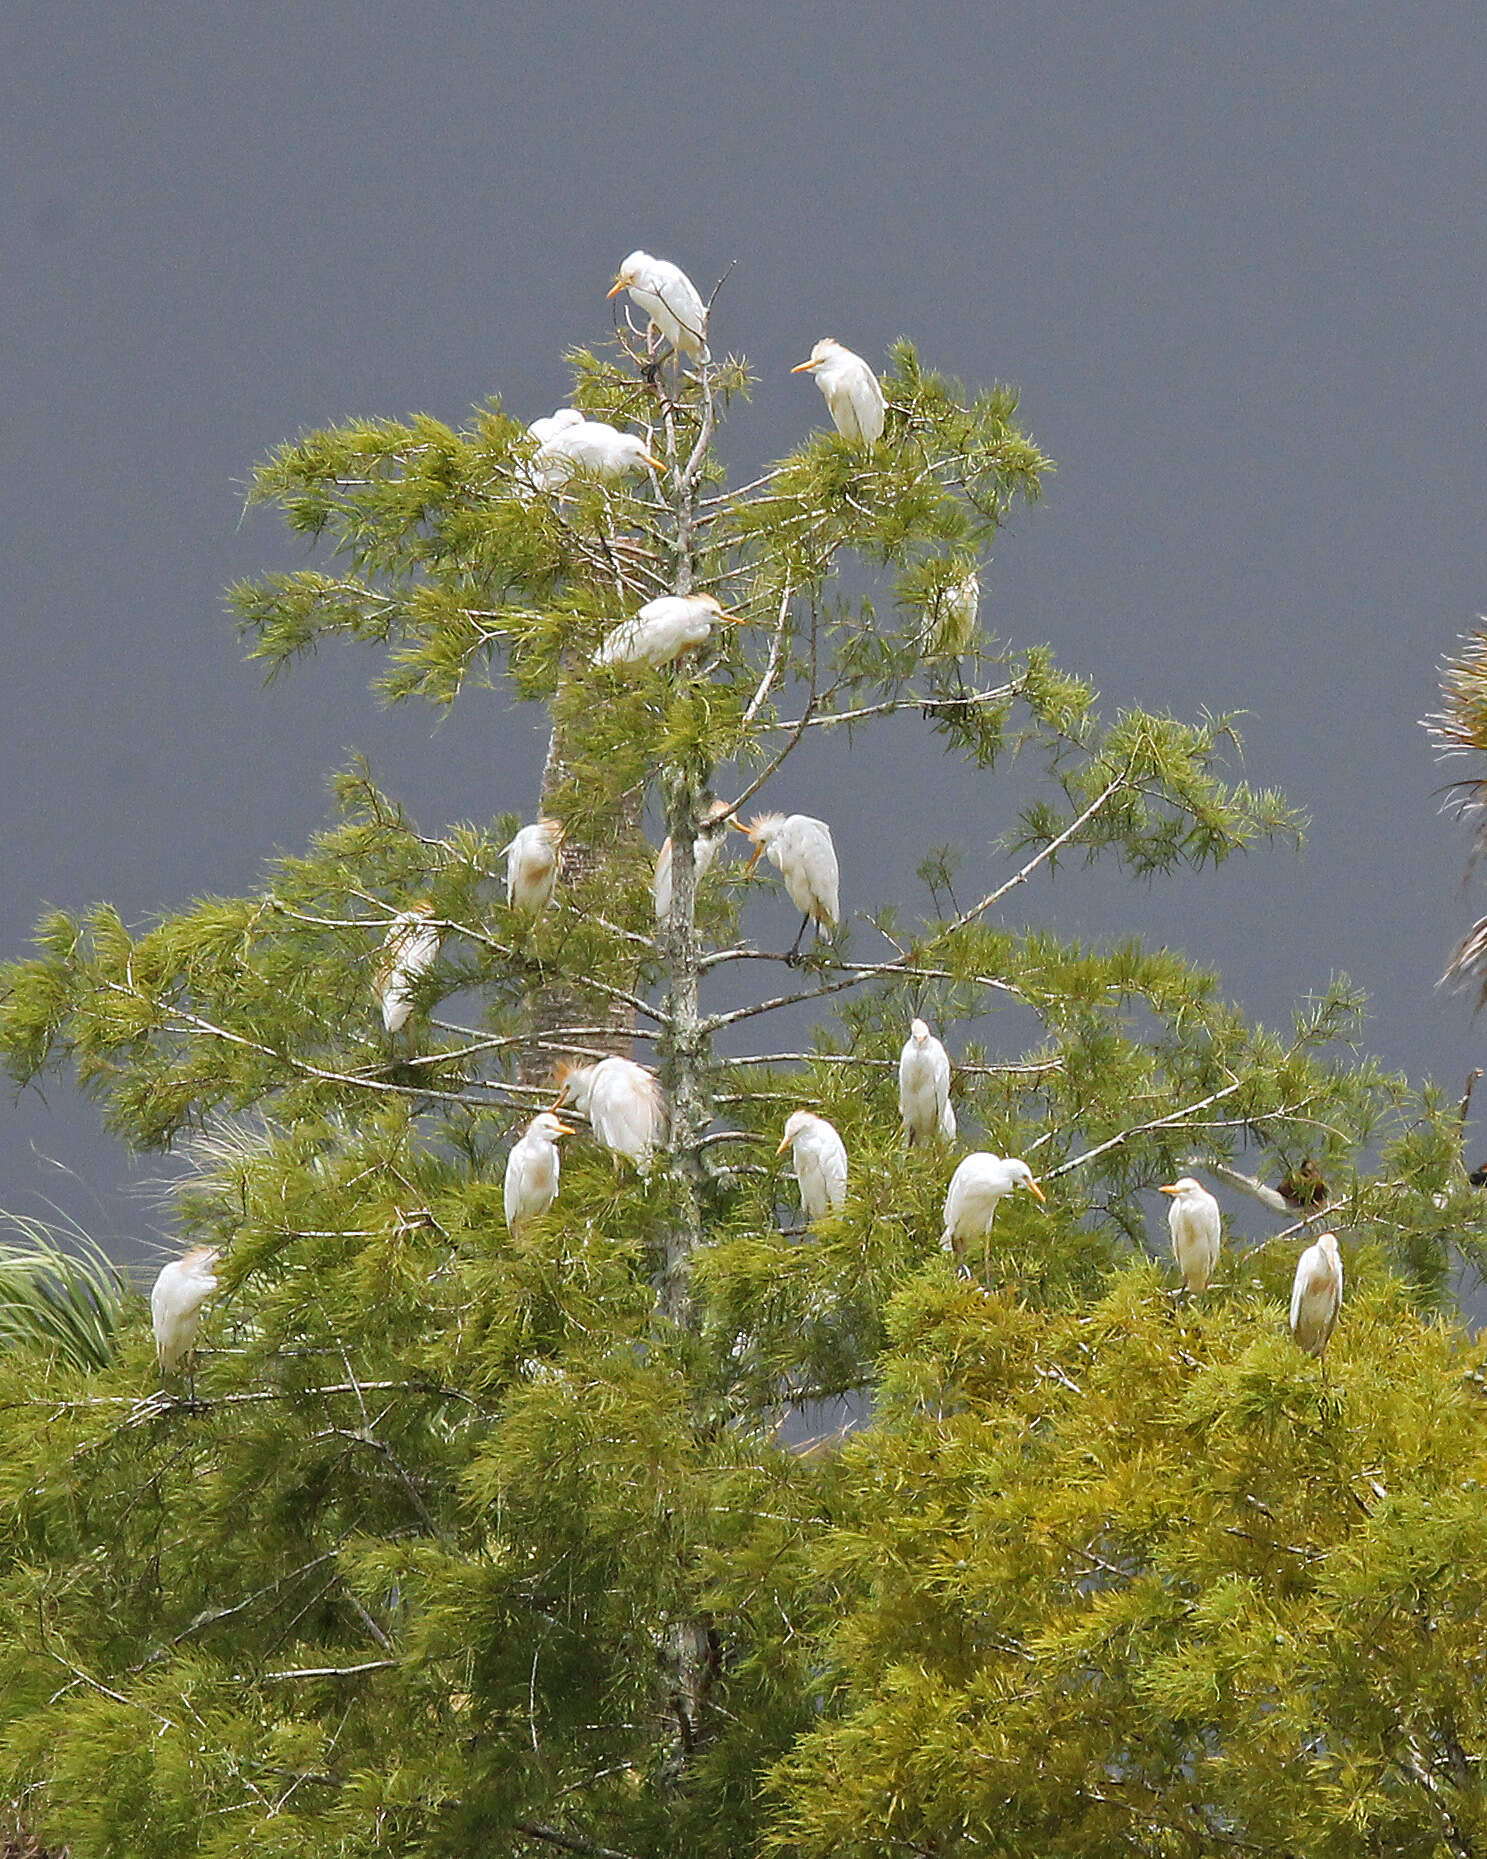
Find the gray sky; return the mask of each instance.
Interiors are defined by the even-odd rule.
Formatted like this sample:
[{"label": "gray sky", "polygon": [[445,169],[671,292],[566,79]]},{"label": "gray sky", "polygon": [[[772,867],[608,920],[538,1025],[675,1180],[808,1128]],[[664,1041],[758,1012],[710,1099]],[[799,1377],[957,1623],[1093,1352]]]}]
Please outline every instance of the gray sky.
[{"label": "gray sky", "polygon": [[[0,751],[6,851],[0,949],[19,953],[41,906],[109,898],[135,921],[206,892],[240,892],[326,820],[325,776],[357,747],[427,826],[532,804],[542,748],[539,713],[468,701],[440,728],[426,710],[378,711],[357,653],[328,654],[264,692],[222,612],[230,580],[305,559],[266,512],[239,521],[247,472],[277,442],[337,418],[427,411],[457,423],[491,392],[529,419],[565,398],[564,346],[605,337],[607,281],[635,245],[675,258],[706,286],[736,259],[714,321],[719,343],[750,355],[765,379],[726,441],[744,468],[781,452],[824,417],[816,390],[785,371],[827,332],[876,360],[900,332],[950,373],[1019,385],[1024,423],[1060,464],[1042,508],[1015,521],[984,584],[983,617],[1018,643],[1046,640],[1115,707],[1246,709],[1246,773],[1312,810],[1310,845],[1147,890],[1070,870],[1046,896],[1058,924],[1077,933],[1142,931],[1220,969],[1231,994],[1270,1024],[1338,969],[1371,993],[1368,1044],[1390,1064],[1456,1089],[1483,1048],[1465,1002],[1432,989],[1446,953],[1482,903],[1461,888],[1466,833],[1436,816],[1437,771],[1415,720],[1434,704],[1437,662],[1484,602],[1483,84],[1487,17],[1477,4],[1365,10],[1318,4],[623,7],[68,5],[11,3],[0,26],[5,416],[0,425],[5,638]],[[775,799],[834,819],[849,903],[879,901],[859,872],[909,877],[925,838],[984,843],[1007,823],[994,782],[973,790],[943,770],[930,739],[899,731],[821,759]],[[0,1205],[36,1213],[47,1195],[115,1245],[147,1239],[159,1218],[137,1191],[158,1165],[131,1165],[64,1090],[0,1119]]]}]

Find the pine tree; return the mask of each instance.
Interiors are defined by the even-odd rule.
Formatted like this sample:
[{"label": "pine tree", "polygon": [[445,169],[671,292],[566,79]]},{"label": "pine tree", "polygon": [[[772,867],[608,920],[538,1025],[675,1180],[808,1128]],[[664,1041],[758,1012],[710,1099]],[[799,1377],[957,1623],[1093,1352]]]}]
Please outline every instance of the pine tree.
[{"label": "pine tree", "polygon": [[[1348,1684],[1278,1717],[1258,1680],[1239,1698],[1226,1632],[1280,1673],[1260,1630],[1284,1589],[1312,1632],[1446,1536],[1447,1451],[1409,1437],[1436,1420],[1475,1452],[1476,1361],[1414,1316],[1391,1276],[1437,1298],[1470,1203],[1451,1118],[1353,1056],[1357,1002],[1333,983],[1281,1035],[1248,1025],[1209,976],[1169,950],[1075,944],[1010,914],[1040,870],[1105,858],[1143,879],[1209,865],[1299,825],[1280,797],[1225,778],[1232,725],[1128,711],[1107,722],[1048,652],[977,634],[967,583],[1048,469],[1004,387],[972,395],[894,346],[881,441],[818,433],[756,481],[729,485],[720,434],[749,369],[730,355],[683,367],[622,331],[613,351],[574,353],[574,407],[645,439],[643,475],[545,474],[532,436],[492,401],[460,432],[432,419],[357,422],[286,445],[258,471],[255,494],[319,549],[321,564],[235,589],[240,626],[271,673],[338,637],[382,650],[385,697],[478,705],[496,683],[549,710],[553,741],[538,788],[501,816],[422,829],[360,764],[336,778],[337,821],[247,898],[208,898],[136,930],[106,906],[49,916],[0,987],[0,1045],[18,1082],[70,1067],[130,1143],[184,1156],[180,1236],[224,1253],[195,1381],[159,1383],[143,1324],[99,1367],[27,1347],[0,1358],[0,1499],[12,1552],[0,1589],[0,1765],[27,1826],[83,1855],[567,1852],[604,1858],[778,1850],[1199,1851],[1203,1839],[1289,1850],[1261,1769],[1209,1790],[1194,1765],[1311,1759],[1331,1793],[1315,1824],[1375,1830],[1471,1824],[1474,1655],[1420,1603],[1395,1713],[1419,1755],[1373,1772],[1389,1726]],[[989,781],[1001,875],[962,901],[951,847],[926,857],[920,904],[865,906],[872,874],[844,872],[849,921],[792,954],[746,936],[741,914],[774,878],[720,862],[698,883],[699,845],[758,806],[803,807],[785,771],[817,731],[850,755],[863,728],[916,716],[943,751],[989,773],[1022,756],[1026,801]],[[1320,1168],[1372,1301],[1323,1371],[1274,1336],[1279,1247],[1252,1268],[1237,1235],[1200,1312],[1176,1308],[1145,1256],[1151,1190],[1200,1158],[1242,1181]],[[670,1109],[662,1148],[648,1168],[571,1138],[552,1210],[507,1233],[502,1161],[559,1063],[631,1046],[653,1056]],[[1050,1205],[1005,1204],[969,1284],[939,1245],[941,1201],[961,1148],[1027,1157]],[[958,1147],[902,1143],[893,1074],[915,1013],[954,1039]],[[705,593],[738,618],[664,668],[597,663],[602,643],[652,598]],[[794,1107],[827,1114],[851,1158],[846,1204],[806,1224],[774,1153]],[[538,811],[563,827],[564,873],[537,915],[506,904],[502,851]],[[862,1437],[793,1450],[781,1420],[847,1396]],[[387,979],[416,918],[438,931],[438,954],[398,982],[407,1023],[386,1032]],[[644,804],[671,839],[670,908],[657,923]],[[1460,1688],[1461,1765],[1422,1709],[1425,1691]],[[998,1767],[956,1744],[1016,1704]],[[1398,1556],[1335,1584],[1387,1524]],[[1301,1496],[1284,1490],[1318,1436],[1331,1455]],[[1463,1608],[1471,1587],[1421,1575],[1417,1592]],[[755,1035],[817,1015],[806,1046]]]}]

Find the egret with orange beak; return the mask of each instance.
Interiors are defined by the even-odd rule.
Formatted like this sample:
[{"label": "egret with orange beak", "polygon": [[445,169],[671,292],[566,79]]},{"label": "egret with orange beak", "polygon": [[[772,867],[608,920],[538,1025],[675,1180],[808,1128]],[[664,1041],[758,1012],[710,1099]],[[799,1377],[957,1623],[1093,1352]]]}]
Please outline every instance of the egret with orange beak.
[{"label": "egret with orange beak", "polygon": [[887,407],[876,375],[861,357],[829,337],[816,343],[808,359],[792,368],[791,372],[812,371],[839,433],[850,442],[873,445],[882,435]]},{"label": "egret with orange beak", "polygon": [[504,1179],[504,1210],[507,1226],[513,1237],[519,1237],[527,1222],[547,1212],[557,1197],[560,1177],[559,1139],[572,1133],[572,1127],[550,1112],[543,1112],[532,1118],[523,1135],[513,1146],[508,1156]]},{"label": "egret with orange beak", "polygon": [[1221,1246],[1221,1223],[1219,1203],[1194,1177],[1184,1177],[1172,1184],[1160,1186],[1159,1191],[1173,1197],[1167,1213],[1173,1251],[1188,1294],[1206,1290],[1216,1268]]},{"label": "egret with orange beak", "polygon": [[990,1233],[999,1202],[1018,1188],[1026,1188],[1042,1204],[1046,1198],[1026,1162],[1018,1158],[1003,1158],[990,1152],[976,1152],[964,1157],[952,1176],[945,1200],[942,1246],[956,1256],[962,1276],[971,1276],[965,1261],[965,1248],[975,1237],[982,1236],[986,1246],[986,1262],[989,1267]]},{"label": "egret with orange beak", "polygon": [[709,359],[705,338],[708,311],[691,279],[675,264],[637,249],[625,259],[606,296],[611,299],[623,290],[674,350],[679,350],[703,362]]},{"label": "egret with orange beak", "polygon": [[824,821],[805,815],[762,814],[746,825],[735,821],[736,828],[754,842],[755,850],[747,869],[751,872],[762,854],[782,873],[788,895],[804,916],[788,959],[795,959],[807,927],[814,922],[818,932],[835,927],[839,914],[839,870],[830,829]]},{"label": "egret with orange beak", "polygon": [[827,1119],[802,1108],[788,1116],[776,1155],[782,1154],[787,1147],[791,1149],[793,1170],[799,1187],[803,1213],[808,1221],[814,1221],[840,1209],[845,1200],[848,1165],[846,1148],[839,1132]]},{"label": "egret with orange beak", "polygon": [[736,616],[726,612],[714,596],[708,593],[684,596],[660,596],[644,604],[633,617],[620,623],[606,638],[595,655],[596,665],[665,667],[686,652],[705,643],[715,622],[736,625],[745,623]]}]

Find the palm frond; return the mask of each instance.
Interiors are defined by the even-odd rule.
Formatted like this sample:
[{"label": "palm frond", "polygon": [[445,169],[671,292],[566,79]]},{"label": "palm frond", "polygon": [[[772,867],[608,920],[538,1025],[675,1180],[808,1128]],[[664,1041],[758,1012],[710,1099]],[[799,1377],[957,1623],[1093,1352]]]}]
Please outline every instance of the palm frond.
[{"label": "palm frond", "polygon": [[129,1293],[124,1279],[95,1242],[78,1227],[63,1228],[0,1209],[0,1230],[8,1229],[19,1238],[0,1241],[0,1349],[30,1349],[52,1354],[85,1371],[105,1367],[114,1359]]},{"label": "palm frond", "polygon": [[[1441,709],[1420,719],[1442,759],[1469,754],[1487,757],[1487,615],[1477,629],[1463,640],[1458,656],[1444,660],[1441,669]],[[1487,797],[1487,769],[1478,774],[1449,784],[1447,806],[1465,812],[1482,807]]]}]

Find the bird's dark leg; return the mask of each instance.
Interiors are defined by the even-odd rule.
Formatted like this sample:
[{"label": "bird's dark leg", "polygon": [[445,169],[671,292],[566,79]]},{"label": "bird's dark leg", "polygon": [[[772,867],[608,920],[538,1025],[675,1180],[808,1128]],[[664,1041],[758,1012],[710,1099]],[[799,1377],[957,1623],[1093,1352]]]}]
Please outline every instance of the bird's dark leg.
[{"label": "bird's dark leg", "polygon": [[805,933],[811,922],[809,914],[803,916],[799,931],[785,959],[788,964],[794,965],[800,960],[801,946]]}]

